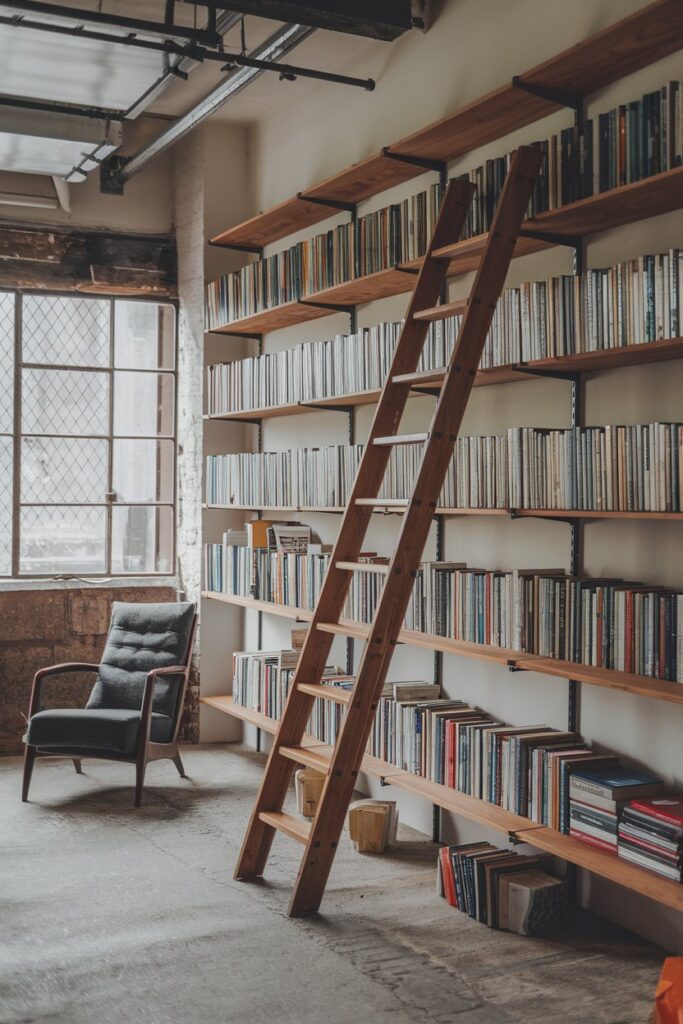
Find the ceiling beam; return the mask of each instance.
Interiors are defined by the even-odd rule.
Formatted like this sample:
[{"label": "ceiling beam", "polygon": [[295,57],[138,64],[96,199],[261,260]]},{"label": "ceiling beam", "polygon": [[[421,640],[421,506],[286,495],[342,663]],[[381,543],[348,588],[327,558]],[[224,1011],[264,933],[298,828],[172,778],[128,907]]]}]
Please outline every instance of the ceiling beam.
[{"label": "ceiling beam", "polygon": [[[185,0],[185,2],[215,10],[226,10],[291,23],[295,23],[387,41],[392,41],[414,27],[424,27],[422,19],[413,15],[414,0],[327,0],[317,3],[306,0],[229,0],[221,3],[217,0]],[[423,3],[418,3],[418,9],[422,9]]]},{"label": "ceiling beam", "polygon": [[86,144],[104,144],[114,147],[120,146],[122,142],[122,127],[120,123],[102,119],[81,116],[76,114],[38,110],[29,110],[22,106],[1,105],[0,110],[0,132],[11,134],[78,142]]}]

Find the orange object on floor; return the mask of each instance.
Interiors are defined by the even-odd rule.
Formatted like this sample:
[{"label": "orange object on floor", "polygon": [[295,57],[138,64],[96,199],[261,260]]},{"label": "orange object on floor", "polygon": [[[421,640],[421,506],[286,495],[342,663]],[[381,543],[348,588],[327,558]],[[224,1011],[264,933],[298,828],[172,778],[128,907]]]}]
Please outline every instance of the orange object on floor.
[{"label": "orange object on floor", "polygon": [[655,994],[655,1024],[683,1024],[683,957],[672,957],[665,959]]}]

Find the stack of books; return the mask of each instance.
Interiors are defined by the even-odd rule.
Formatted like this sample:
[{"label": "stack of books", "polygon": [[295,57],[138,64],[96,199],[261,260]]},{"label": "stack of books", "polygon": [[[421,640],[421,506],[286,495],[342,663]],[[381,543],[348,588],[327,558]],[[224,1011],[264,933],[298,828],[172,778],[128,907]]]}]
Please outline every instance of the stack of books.
[{"label": "stack of books", "polygon": [[524,935],[540,935],[567,927],[569,913],[569,891],[567,883],[547,873],[548,858],[541,856],[524,856],[509,850],[499,849],[487,842],[441,847],[437,863],[437,892],[452,906],[468,914],[472,918],[493,928],[506,930]]},{"label": "stack of books", "polygon": [[570,799],[569,810],[570,824],[569,835],[611,853],[617,854],[619,821],[626,802],[634,798],[646,798],[663,792],[663,782],[651,773],[637,771],[618,764],[606,767],[578,766],[572,770],[569,793]]},{"label": "stack of books", "polygon": [[681,870],[683,855],[683,794],[679,793],[650,799],[636,799],[629,802],[623,809],[618,828],[618,855],[624,859],[678,882],[682,881]]}]

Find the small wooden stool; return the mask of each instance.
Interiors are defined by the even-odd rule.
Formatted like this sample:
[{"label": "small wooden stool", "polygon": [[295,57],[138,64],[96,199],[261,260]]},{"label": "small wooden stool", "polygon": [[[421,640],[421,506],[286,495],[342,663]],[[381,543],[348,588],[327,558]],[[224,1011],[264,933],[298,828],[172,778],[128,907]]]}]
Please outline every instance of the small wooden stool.
[{"label": "small wooden stool", "polygon": [[367,799],[351,803],[348,820],[350,836],[358,852],[383,854],[388,846],[395,843],[398,819],[396,802]]}]

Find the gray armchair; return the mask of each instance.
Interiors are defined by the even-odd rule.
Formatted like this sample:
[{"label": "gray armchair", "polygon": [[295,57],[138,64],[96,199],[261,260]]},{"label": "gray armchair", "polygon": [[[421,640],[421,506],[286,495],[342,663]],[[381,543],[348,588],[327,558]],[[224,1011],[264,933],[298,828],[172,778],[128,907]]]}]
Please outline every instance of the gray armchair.
[{"label": "gray armchair", "polygon": [[[22,800],[27,801],[35,759],[42,755],[70,757],[80,774],[82,758],[98,758],[136,764],[135,807],[140,805],[147,762],[160,759],[172,759],[181,777],[185,777],[177,740],[189,675],[196,624],[195,605],[187,603],[132,604],[114,602],[109,632],[100,664],[68,663],[38,670],[34,678],[26,737]],[[46,680],[61,673],[96,671],[96,680],[85,709],[41,709],[43,688]]]}]

